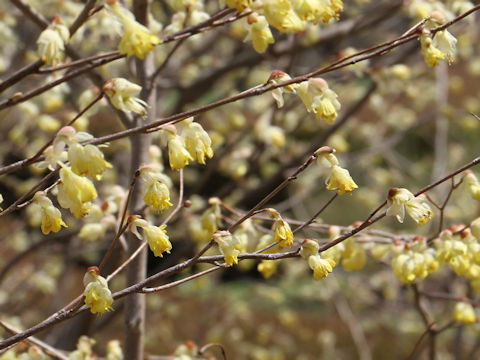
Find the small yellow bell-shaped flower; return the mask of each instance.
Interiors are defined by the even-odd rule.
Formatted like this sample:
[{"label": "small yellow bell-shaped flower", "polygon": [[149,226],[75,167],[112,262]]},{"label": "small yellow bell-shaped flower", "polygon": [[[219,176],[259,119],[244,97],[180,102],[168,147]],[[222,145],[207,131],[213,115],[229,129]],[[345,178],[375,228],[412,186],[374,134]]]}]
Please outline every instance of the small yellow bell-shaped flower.
[{"label": "small yellow bell-shaped flower", "polygon": [[274,241],[279,243],[279,246],[282,248],[287,247],[292,245],[294,241],[294,236],[292,231],[288,223],[283,220],[279,212],[274,209],[270,208],[266,210],[269,214],[275,221],[271,229],[274,231]]},{"label": "small yellow bell-shaped flower", "polygon": [[143,196],[145,203],[154,209],[161,211],[166,209],[173,205],[170,201],[170,194],[169,189],[166,183],[170,183],[170,179],[165,175],[160,173],[149,166],[145,166],[140,169],[140,175],[144,182],[142,190]]},{"label": "small yellow bell-shaped flower", "polygon": [[77,219],[83,217],[89,213],[92,200],[97,197],[97,193],[95,187],[92,182],[88,179],[75,174],[70,168],[62,164],[62,168],[60,171],[60,177],[62,182],[58,187],[58,193],[57,198],[60,205],[64,208],[68,208]]},{"label": "small yellow bell-shaped flower", "polygon": [[156,226],[150,225],[146,220],[142,219],[138,216],[130,216],[128,220],[129,224],[129,230],[140,239],[142,239],[142,237],[138,232],[137,226],[143,229],[145,236],[150,248],[156,257],[163,257],[163,253],[165,252],[169,253],[172,248],[172,245],[167,234],[165,229],[167,225]]},{"label": "small yellow bell-shaped flower", "polygon": [[114,107],[125,112],[133,112],[143,117],[147,115],[146,109],[148,104],[136,96],[140,94],[142,87],[123,78],[112,78],[114,79],[107,80],[103,86],[103,90],[110,100]]},{"label": "small yellow bell-shaped flower", "polygon": [[93,314],[100,313],[104,313],[113,309],[111,306],[113,302],[113,298],[110,289],[109,291],[107,280],[100,275],[98,267],[94,266],[89,268],[86,274],[85,274],[83,282],[85,286],[84,294],[85,298],[85,303],[90,309]]},{"label": "small yellow bell-shaped flower", "polygon": [[331,259],[324,259],[319,255],[321,254],[317,254],[315,255],[309,256],[308,261],[309,266],[314,272],[314,278],[315,280],[319,280],[326,277],[327,275],[333,271],[333,267],[335,266],[335,262]]},{"label": "small yellow bell-shaped flower", "polygon": [[69,145],[68,156],[72,171],[81,176],[88,176],[101,181],[102,175],[107,168],[112,168],[112,165],[104,159],[104,155],[98,147],[94,145],[88,144],[84,146],[76,142]]},{"label": "small yellow bell-shaped flower", "polygon": [[470,303],[464,302],[457,302],[454,309],[453,318],[456,322],[459,322],[467,324],[471,324],[476,322],[476,316],[475,311],[473,307]]},{"label": "small yellow bell-shaped flower", "polygon": [[184,139],[180,136],[176,134],[176,130],[172,131],[166,130],[168,138],[168,142],[169,160],[170,165],[173,170],[180,170],[190,163],[189,162],[195,160],[190,154],[186,147]]},{"label": "small yellow bell-shaped flower", "polygon": [[57,15],[50,26],[41,33],[37,41],[38,52],[42,60],[46,63],[55,66],[63,60],[65,56],[65,45],[68,41],[70,36],[68,28],[63,24],[63,20]]},{"label": "small yellow bell-shaped flower", "polygon": [[264,53],[268,47],[269,44],[273,44],[275,41],[266,18],[254,12],[247,17],[248,25],[248,33],[244,40],[245,42],[251,40],[254,48],[258,53]]},{"label": "small yellow bell-shaped flower", "polygon": [[295,33],[301,31],[305,29],[307,23],[299,17],[292,7],[292,5],[289,0],[263,0],[263,6],[264,14],[267,20],[270,25],[276,28],[281,32],[286,33]]},{"label": "small yellow bell-shaped flower", "polygon": [[146,237],[150,248],[156,257],[163,257],[162,253],[166,252],[169,253],[172,248],[172,245],[165,229],[167,225],[162,225],[160,226],[148,226],[143,229]]},{"label": "small yellow bell-shaped flower", "polygon": [[238,239],[232,235],[229,231],[221,231],[219,230],[214,233],[212,237],[214,241],[218,244],[221,252],[223,254],[226,266],[229,267],[238,263],[238,256],[241,252],[235,247],[238,243]]},{"label": "small yellow bell-shaped flower", "polygon": [[61,212],[54,206],[53,207],[52,201],[48,198],[44,192],[38,192],[34,195],[33,202],[37,204],[41,207],[42,213],[42,222],[41,227],[42,233],[46,235],[52,232],[59,232],[62,226],[67,227],[67,225],[63,221],[61,216]]},{"label": "small yellow bell-shaped flower", "polygon": [[185,142],[185,146],[187,150],[190,154],[192,158],[196,160],[199,164],[205,165],[206,158],[212,158],[213,156],[212,142],[208,134],[202,127],[199,123],[193,122],[193,118],[189,118],[182,121],[182,126],[181,135]]},{"label": "small yellow bell-shaped flower", "polygon": [[140,59],[144,59],[145,55],[149,53],[153,48],[161,42],[159,38],[151,33],[149,29],[136,21],[134,16],[130,11],[119,4],[117,0],[106,0],[109,6],[122,24],[124,32],[124,34],[119,45],[119,52],[128,56],[135,55]]},{"label": "small yellow bell-shaped flower", "polygon": [[438,65],[440,59],[445,59],[446,55],[436,47],[432,39],[431,34],[429,30],[425,29],[419,37],[421,45],[421,48],[424,54],[425,60],[428,65],[432,67]]}]

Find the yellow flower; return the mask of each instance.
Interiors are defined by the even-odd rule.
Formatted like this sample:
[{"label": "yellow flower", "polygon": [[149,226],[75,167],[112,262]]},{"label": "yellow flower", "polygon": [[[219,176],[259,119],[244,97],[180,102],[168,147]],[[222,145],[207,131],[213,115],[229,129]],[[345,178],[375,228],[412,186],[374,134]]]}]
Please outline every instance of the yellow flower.
[{"label": "yellow flower", "polygon": [[294,241],[294,236],[292,231],[288,223],[284,221],[278,212],[274,209],[265,209],[269,214],[275,221],[271,229],[274,231],[274,241],[279,243],[279,246],[282,248],[287,247],[292,245]]},{"label": "yellow flower", "polygon": [[387,202],[388,209],[387,210],[387,216],[395,216],[400,223],[403,223],[405,215],[405,208],[407,213],[417,224],[422,225],[426,224],[433,217],[433,213],[427,203],[422,198],[416,197],[409,191],[403,188],[392,188],[389,192]]},{"label": "yellow flower", "polygon": [[50,199],[46,196],[44,192],[38,192],[34,195],[33,202],[37,204],[41,207],[42,215],[42,222],[41,227],[42,233],[46,235],[52,232],[57,232],[61,230],[61,226],[68,227],[63,221],[61,216],[61,212],[53,205]]},{"label": "yellow flower", "polygon": [[61,217],[61,213],[55,206],[51,206],[43,209],[42,223],[41,228],[43,234],[48,234],[51,232],[55,233],[61,230],[61,226],[68,227],[63,221]]},{"label": "yellow flower", "polygon": [[194,160],[194,159],[186,148],[183,138],[167,130],[168,137],[168,141],[169,161],[170,165],[173,170],[178,170],[183,168],[190,163],[188,162]]},{"label": "yellow flower", "polygon": [[55,66],[63,60],[65,56],[65,44],[67,43],[70,36],[68,28],[63,23],[62,19],[57,16],[51,25],[41,33],[37,41],[38,52],[42,60],[46,63]]},{"label": "yellow flower", "polygon": [[162,253],[166,252],[169,253],[172,248],[170,241],[165,229],[166,225],[160,226],[147,226],[143,228],[146,237],[150,248],[156,257],[163,257]]},{"label": "yellow flower", "polygon": [[90,267],[84,277],[84,282],[85,288],[84,293],[85,299],[85,303],[90,309],[93,314],[100,313],[104,313],[108,311],[113,310],[111,306],[113,302],[112,294],[108,287],[106,279],[99,275],[99,271],[97,267]]},{"label": "yellow flower", "polygon": [[361,244],[357,243],[354,238],[350,238],[343,242],[345,248],[341,251],[342,263],[343,268],[347,271],[361,270],[365,265],[367,257],[364,249]]},{"label": "yellow flower", "polygon": [[468,192],[474,200],[480,201],[480,185],[477,178],[474,173],[470,170],[468,170],[464,172],[463,181],[466,187]]},{"label": "yellow flower", "polygon": [[153,179],[145,183],[143,191],[144,200],[146,204],[152,207],[157,210],[164,210],[173,205],[170,201],[169,190],[166,184]]},{"label": "yellow flower", "polygon": [[438,65],[440,59],[445,59],[446,55],[436,47],[432,39],[429,31],[425,30],[420,36],[421,48],[424,54],[425,59],[428,65],[432,67]]},{"label": "yellow flower", "polygon": [[257,266],[257,271],[261,273],[264,278],[267,279],[274,275],[276,272],[279,262],[280,261],[270,260],[262,260]]},{"label": "yellow flower", "polygon": [[212,142],[208,134],[202,127],[199,123],[193,122],[193,118],[189,118],[182,121],[182,130],[181,135],[185,142],[185,146],[187,150],[190,154],[192,158],[196,160],[199,164],[205,165],[206,158],[213,158],[213,151],[211,146]]},{"label": "yellow flower", "polygon": [[302,244],[300,251],[300,255],[305,259],[306,259],[307,261],[310,256],[317,255],[319,250],[319,246],[318,241],[311,239],[305,239]]},{"label": "yellow flower", "polygon": [[340,102],[338,100],[338,96],[334,91],[330,89],[327,82],[321,78],[311,78],[306,82],[302,82],[298,88],[298,94],[306,107],[308,112],[312,112],[315,113],[317,119],[322,119],[329,123],[333,123],[337,117],[341,106]]},{"label": "yellow flower", "polygon": [[354,190],[358,187],[351,177],[348,170],[344,169],[337,165],[333,165],[330,176],[327,180],[327,185],[326,190],[337,190],[338,195],[342,195],[346,193],[350,192]]},{"label": "yellow flower", "polygon": [[123,360],[124,356],[119,340],[110,340],[107,344],[107,352],[105,360]]},{"label": "yellow flower", "polygon": [[449,64],[455,61],[457,51],[456,47],[457,39],[447,30],[437,31],[433,40],[433,45],[441,52],[445,55],[445,57]]},{"label": "yellow flower", "polygon": [[314,279],[316,280],[320,280],[320,279],[325,277],[330,273],[333,271],[333,267],[335,266],[335,262],[331,259],[324,259],[318,254],[310,256],[309,255],[308,262],[309,266],[314,272]]},{"label": "yellow flower", "polygon": [[238,243],[238,239],[232,235],[229,231],[216,231],[213,235],[213,239],[219,246],[220,250],[224,257],[225,263],[227,267],[234,265],[238,263],[238,256],[241,252],[235,247]]},{"label": "yellow flower", "polygon": [[275,41],[266,18],[256,13],[252,13],[248,18],[248,33],[244,40],[245,41],[251,40],[254,48],[258,53],[264,53],[268,47],[269,44],[273,44]]},{"label": "yellow flower", "polygon": [[287,33],[293,33],[298,32],[304,30],[306,26],[306,22],[301,19],[294,11],[289,0],[265,0],[264,3],[264,14],[267,20],[270,25],[276,27],[280,32]]},{"label": "yellow flower", "polygon": [[144,59],[145,55],[149,53],[153,48],[161,42],[159,38],[155,35],[151,34],[150,30],[136,21],[134,16],[130,11],[118,4],[117,0],[109,0],[108,4],[122,24],[124,32],[124,34],[119,45],[119,50],[121,54],[125,54],[128,56],[135,55],[140,59]]},{"label": "yellow flower", "polygon": [[[296,89],[300,86],[296,83],[288,85],[281,87],[275,88],[272,92],[272,96],[277,103],[277,107],[279,108],[283,107],[284,103],[283,94],[285,92],[292,93],[296,93]],[[286,81],[291,80],[291,77],[286,73],[282,71],[278,70],[273,70],[268,80],[268,84],[277,84]]]},{"label": "yellow flower", "polygon": [[62,182],[58,187],[58,193],[57,198],[60,205],[64,208],[68,208],[77,219],[83,217],[89,213],[91,204],[90,201],[97,197],[97,192],[92,182],[88,179],[75,174],[71,169],[64,165],[62,165],[62,169],[60,171],[60,177]]},{"label": "yellow flower", "polygon": [[103,87],[103,90],[110,100],[114,107],[125,112],[133,112],[145,117],[147,114],[146,108],[149,107],[147,103],[135,96],[140,94],[142,87],[122,78],[115,78],[106,81]]},{"label": "yellow flower", "polygon": [[457,302],[454,309],[453,318],[456,322],[466,323],[467,324],[471,324],[476,322],[476,316],[475,311],[471,304],[466,302]]},{"label": "yellow flower", "polygon": [[90,144],[84,146],[78,143],[70,143],[68,153],[68,158],[73,172],[82,176],[88,176],[100,180],[104,171],[108,168],[112,168],[112,166],[109,162],[105,161],[103,154],[98,147]]}]

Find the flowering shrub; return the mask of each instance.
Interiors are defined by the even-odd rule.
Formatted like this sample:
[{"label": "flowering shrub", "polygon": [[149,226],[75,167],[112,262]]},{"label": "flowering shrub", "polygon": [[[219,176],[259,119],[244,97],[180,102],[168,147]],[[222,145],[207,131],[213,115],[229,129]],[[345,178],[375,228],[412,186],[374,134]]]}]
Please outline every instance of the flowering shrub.
[{"label": "flowering shrub", "polygon": [[[12,0],[11,5],[0,4],[0,108],[1,114],[0,221],[5,233],[0,260],[1,351],[0,359],[141,359],[159,354],[174,359],[286,359],[419,357],[448,358],[455,348],[457,358],[473,357],[480,352],[476,325],[480,286],[480,231],[477,133],[480,129],[480,103],[476,86],[480,73],[479,40],[476,3],[462,0],[355,1],[327,0],[170,0],[163,2],[140,0],[38,1]],[[338,319],[347,326],[348,337],[338,328]],[[43,339],[35,338],[40,331],[50,331]],[[206,315],[218,320],[206,326]]]}]

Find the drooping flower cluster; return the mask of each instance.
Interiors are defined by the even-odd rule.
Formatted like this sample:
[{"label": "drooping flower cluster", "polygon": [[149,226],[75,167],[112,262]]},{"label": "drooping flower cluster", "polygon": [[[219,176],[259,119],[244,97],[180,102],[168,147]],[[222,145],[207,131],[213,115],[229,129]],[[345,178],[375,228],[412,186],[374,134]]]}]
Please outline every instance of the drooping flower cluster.
[{"label": "drooping flower cluster", "polygon": [[147,166],[143,166],[140,170],[140,177],[143,179],[144,183],[142,188],[143,198],[146,204],[155,210],[162,211],[173,205],[170,201],[170,197],[169,186],[171,186],[171,181],[169,177],[159,171],[155,167]]},{"label": "drooping flower cluster", "polygon": [[409,190],[402,188],[393,188],[389,190],[387,201],[387,216],[395,216],[400,223],[403,223],[405,216],[405,210],[410,217],[419,225],[426,225],[433,216],[430,206],[426,202],[422,196],[415,197]]},{"label": "drooping flower cluster", "polygon": [[157,226],[151,225],[145,220],[140,218],[139,216],[130,216],[128,220],[129,224],[129,230],[139,239],[143,239],[143,238],[138,231],[138,227],[142,228],[150,248],[154,255],[158,257],[163,257],[164,252],[170,253],[172,246],[166,231],[166,225]]},{"label": "drooping flower cluster", "polygon": [[272,226],[272,230],[274,231],[274,241],[278,243],[281,248],[284,248],[292,245],[294,241],[294,236],[292,231],[289,225],[281,216],[279,212],[269,207],[266,211],[267,211],[271,218],[275,220]]},{"label": "drooping flower cluster", "polygon": [[55,66],[63,60],[65,56],[65,44],[68,42],[70,35],[68,28],[63,24],[63,20],[57,15],[50,26],[41,33],[37,41],[38,52],[42,60],[49,65]]},{"label": "drooping flower cluster", "polygon": [[187,150],[193,159],[202,165],[206,165],[206,158],[213,158],[212,142],[208,134],[198,122],[194,122],[192,117],[186,119],[179,123],[180,133],[185,142],[185,146]]},{"label": "drooping flower cluster", "polygon": [[38,192],[34,195],[33,202],[40,206],[42,214],[42,222],[41,227],[42,233],[46,235],[52,232],[59,232],[62,226],[67,227],[67,226],[63,221],[61,216],[61,212],[53,205],[52,201],[48,198],[44,192]]},{"label": "drooping flower cluster", "polygon": [[317,157],[318,163],[322,166],[326,165],[331,168],[331,172],[326,181],[327,186],[326,189],[329,190],[336,190],[338,195],[342,195],[353,191],[358,187],[350,175],[348,170],[343,168],[339,166],[338,160],[334,154],[336,149],[326,146],[317,149],[315,153]]},{"label": "drooping flower cluster", "polygon": [[248,19],[248,37],[244,40],[252,40],[255,50],[260,53],[264,53],[268,45],[274,43],[274,39],[269,26],[273,26],[282,33],[297,33],[305,30],[309,24],[328,23],[333,19],[338,19],[340,13],[343,9],[343,4],[342,0],[265,0],[261,2],[248,0],[226,0],[227,6],[234,8],[241,12],[249,10],[253,10]]},{"label": "drooping flower cluster", "polygon": [[85,299],[85,303],[90,309],[93,314],[99,313],[101,314],[106,312],[112,310],[111,306],[113,302],[112,294],[108,287],[107,280],[100,275],[98,267],[93,266],[89,268],[84,277],[83,281],[85,288],[84,293]]},{"label": "drooping flower cluster", "polygon": [[228,231],[217,230],[212,236],[213,240],[217,243],[222,254],[223,254],[226,266],[229,267],[238,263],[238,256],[240,253],[239,247],[240,243],[237,237],[233,235]]},{"label": "drooping flower cluster", "polygon": [[213,155],[213,151],[211,146],[212,142],[208,134],[199,123],[193,122],[193,118],[187,118],[177,127],[171,125],[164,128],[166,134],[168,138],[168,143],[169,159],[170,165],[173,170],[178,170],[183,168],[189,164],[189,162],[194,160],[203,165],[206,163],[206,158],[211,158]]},{"label": "drooping flower cluster", "polygon": [[474,289],[480,289],[480,243],[478,239],[479,232],[478,230],[480,222],[478,219],[471,224],[471,228],[468,228],[458,233],[458,229],[461,229],[461,225],[453,226],[449,229],[443,231],[438,238],[434,240],[434,244],[437,251],[437,260],[441,263],[447,264],[457,275],[466,277]]},{"label": "drooping flower cluster", "polygon": [[332,272],[337,262],[329,258],[324,258],[318,253],[319,249],[319,245],[317,241],[312,239],[305,239],[302,245],[300,252],[301,256],[308,262],[309,266],[313,271],[315,280],[319,280],[326,277],[330,273]]},{"label": "drooping flower cluster", "polygon": [[94,184],[88,179],[74,173],[71,168],[61,163],[62,168],[60,170],[60,178],[62,182],[58,186],[58,193],[57,198],[60,205],[64,208],[68,208],[76,218],[81,218],[89,213],[91,205],[91,201],[97,197],[97,193]]},{"label": "drooping flower cluster", "polygon": [[433,248],[426,246],[426,239],[422,237],[415,237],[411,243],[400,243],[392,253],[392,260],[391,264],[395,276],[403,283],[411,284],[417,281],[417,279],[424,279],[431,273],[435,271],[439,268],[439,263],[435,257],[435,251]]},{"label": "drooping flower cluster", "polygon": [[144,59],[145,55],[149,53],[154,47],[160,43],[160,39],[155,35],[152,34],[149,29],[136,21],[134,15],[126,8],[119,4],[117,0],[106,0],[109,7],[121,23],[123,27],[124,33],[119,45],[119,52],[128,56],[136,55],[140,59]]},{"label": "drooping flower cluster", "polygon": [[148,104],[144,101],[137,97],[141,93],[142,87],[123,78],[113,78],[105,82],[102,89],[108,97],[115,108],[125,112],[132,112],[138,114],[143,117],[146,117]]}]

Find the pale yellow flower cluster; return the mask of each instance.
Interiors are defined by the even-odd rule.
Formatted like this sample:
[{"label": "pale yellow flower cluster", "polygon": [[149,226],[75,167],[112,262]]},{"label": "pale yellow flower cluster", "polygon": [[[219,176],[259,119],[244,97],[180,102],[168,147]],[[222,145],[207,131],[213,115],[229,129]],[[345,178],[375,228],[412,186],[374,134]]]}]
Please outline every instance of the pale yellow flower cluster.
[{"label": "pale yellow flower cluster", "polygon": [[271,25],[283,33],[296,33],[306,30],[308,23],[318,24],[319,22],[328,23],[333,19],[338,19],[340,13],[343,9],[343,4],[342,0],[265,0],[261,1],[243,0],[226,0],[227,6],[234,8],[241,12],[249,10],[253,10],[252,14],[248,16],[246,24],[248,33],[244,41],[251,40],[256,51],[260,53],[265,52],[269,44],[274,44],[274,39],[270,27]]},{"label": "pale yellow flower cluster", "polygon": [[120,53],[129,56],[135,55],[140,59],[144,59],[145,55],[149,53],[156,45],[160,44],[160,39],[155,35],[151,33],[149,29],[136,21],[134,15],[126,8],[119,4],[117,0],[108,0],[107,2],[110,8],[121,23],[123,27],[124,33],[119,46]]},{"label": "pale yellow flower cluster", "polygon": [[181,169],[188,165],[192,161],[196,161],[205,166],[206,158],[212,158],[213,156],[212,142],[208,134],[199,123],[193,122],[193,118],[187,118],[178,125],[178,128],[173,125],[164,128],[168,139],[169,162],[172,169],[177,170]]},{"label": "pale yellow flower cluster", "polygon": [[448,229],[443,231],[438,238],[434,240],[434,244],[437,251],[436,258],[441,264],[447,264],[457,275],[466,277],[470,282],[473,288],[480,289],[480,243],[478,239],[479,234],[480,222],[477,218],[471,225],[471,229],[466,229],[459,233],[455,233],[456,227],[452,228],[453,232]]},{"label": "pale yellow flower cluster", "polygon": [[403,283],[411,284],[417,281],[417,279],[423,279],[439,268],[439,263],[435,256],[435,250],[432,248],[427,246],[425,238],[421,237],[417,237],[410,243],[396,245],[396,248],[393,254],[391,265],[395,276]]}]

